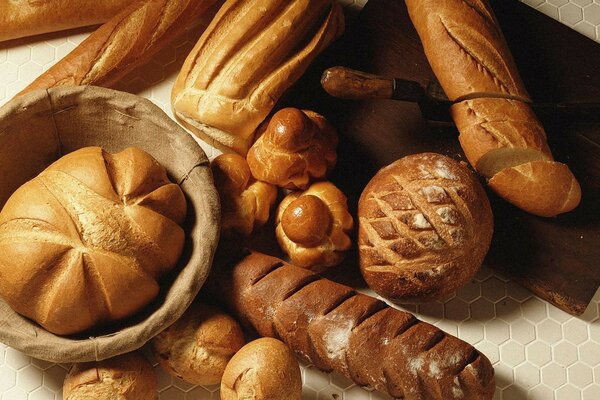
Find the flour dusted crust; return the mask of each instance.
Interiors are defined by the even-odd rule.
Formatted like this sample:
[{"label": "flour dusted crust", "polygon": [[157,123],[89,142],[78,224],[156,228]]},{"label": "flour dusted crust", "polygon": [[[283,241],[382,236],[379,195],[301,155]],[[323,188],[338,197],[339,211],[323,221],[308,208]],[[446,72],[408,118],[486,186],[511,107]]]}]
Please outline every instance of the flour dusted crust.
[{"label": "flour dusted crust", "polygon": [[179,320],[152,339],[152,349],[161,367],[171,374],[193,384],[202,385],[214,385],[219,384],[226,366],[231,358],[245,343],[243,332],[238,323],[231,317],[215,307],[195,301]]},{"label": "flour dusted crust", "polygon": [[82,363],[74,364],[69,371],[63,384],[63,400],[154,400],[158,398],[157,391],[157,380],[152,366],[141,354],[134,352],[99,362]]},{"label": "flour dusted crust", "polygon": [[478,270],[489,247],[493,229],[493,218],[488,199],[480,184],[466,167],[447,157],[432,153],[424,153],[405,157],[380,170],[364,189],[359,202],[359,234],[358,241],[361,272],[370,287],[383,296],[404,302],[426,301],[443,297],[466,283]]},{"label": "flour dusted crust", "polygon": [[259,180],[292,190],[305,189],[314,181],[324,179],[326,175],[334,166],[337,160],[336,149],[338,142],[337,133],[324,117],[310,110],[301,110],[293,108],[287,108],[279,111],[269,120],[265,131],[256,141],[250,149],[247,156],[248,163],[253,175]]},{"label": "flour dusted crust", "polygon": [[176,265],[184,245],[184,231],[181,226],[186,214],[186,200],[179,186],[169,181],[165,169],[148,154],[138,148],[130,148],[113,155],[97,147],[87,147],[68,154],[51,165],[38,176],[20,187],[6,203],[0,214],[0,294],[15,311],[32,319],[49,331],[58,334],[74,334],[101,324],[130,316],[148,304],[159,292],[159,279]]},{"label": "flour dusted crust", "polygon": [[223,235],[231,235],[236,232],[244,236],[249,236],[255,228],[259,227],[266,223],[269,217],[270,209],[273,205],[277,197],[277,188],[269,183],[257,181],[252,175],[245,158],[237,154],[223,154],[214,159],[211,165],[217,190],[221,200],[221,227]]},{"label": "flour dusted crust", "polygon": [[293,264],[305,268],[316,270],[321,270],[339,264],[352,243],[349,234],[353,226],[353,220],[348,210],[346,196],[330,182],[318,182],[313,184],[305,192],[294,192],[285,197],[279,205],[276,218],[276,236],[281,248],[288,254]]},{"label": "flour dusted crust", "polygon": [[252,144],[255,131],[271,110],[283,93],[302,75],[312,60],[344,31],[343,11],[337,2],[330,0],[259,0],[250,2],[245,0],[227,0],[221,8],[186,60],[172,90],[172,103],[175,116],[203,139],[213,139],[220,145],[245,155]]},{"label": "flour dusted crust", "polygon": [[227,366],[221,384],[221,400],[301,400],[302,382],[299,365],[290,349],[282,341],[272,338],[260,338],[247,344],[235,354]]}]

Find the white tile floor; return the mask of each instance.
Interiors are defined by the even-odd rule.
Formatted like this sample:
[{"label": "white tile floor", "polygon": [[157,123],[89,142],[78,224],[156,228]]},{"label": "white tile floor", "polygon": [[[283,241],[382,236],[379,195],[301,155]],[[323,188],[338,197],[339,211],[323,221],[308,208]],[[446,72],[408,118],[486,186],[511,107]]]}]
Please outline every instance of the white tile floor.
[{"label": "white tile floor", "polygon": [[[585,313],[581,318],[572,317],[534,296],[518,285],[485,268],[480,271],[472,282],[444,301],[406,308],[424,320],[430,322],[472,344],[489,357],[495,368],[498,389],[494,399],[515,400],[529,399],[540,400],[600,400],[600,290]],[[0,105],[4,104],[36,76],[66,54],[88,35],[89,29],[83,29],[67,38],[53,36],[42,41],[25,40],[9,48],[0,46]],[[0,343],[0,400],[61,400],[62,381],[69,365],[58,365],[33,359]],[[170,115],[169,94],[177,72],[177,67],[189,52],[198,33],[192,30],[188,36],[155,56],[152,67],[130,76],[122,88],[151,99]],[[523,1],[598,41],[600,30],[600,0],[525,0]],[[310,367],[303,367],[304,399],[333,400],[385,399],[382,395],[365,391],[337,374],[324,374]],[[161,400],[194,399],[219,399],[218,387],[196,387],[168,375],[156,366]],[[364,0],[344,0],[344,5],[358,9],[364,5]],[[211,146],[203,143],[203,147],[211,158],[217,155]]]}]

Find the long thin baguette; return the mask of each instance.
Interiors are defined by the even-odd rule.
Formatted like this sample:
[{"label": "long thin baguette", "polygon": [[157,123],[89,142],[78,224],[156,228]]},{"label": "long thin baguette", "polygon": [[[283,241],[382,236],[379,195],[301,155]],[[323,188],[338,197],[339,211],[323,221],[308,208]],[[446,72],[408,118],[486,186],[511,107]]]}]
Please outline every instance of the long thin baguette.
[{"label": "long thin baguette", "polygon": [[35,0],[2,0],[0,4],[0,41],[9,40],[39,34],[104,23],[136,0],[55,0],[51,1]]},{"label": "long thin baguette", "polygon": [[579,204],[581,193],[579,184],[567,166],[554,160],[547,144],[545,131],[527,103],[531,101],[518,72],[492,10],[486,0],[405,0],[412,21],[421,39],[427,57],[435,74],[449,98],[458,102],[450,108],[460,134],[460,143],[471,165],[480,173],[488,179],[490,188],[507,201],[528,212],[542,216],[552,216],[572,210]]},{"label": "long thin baguette", "polygon": [[110,87],[130,71],[141,64],[183,32],[187,27],[210,9],[219,0],[150,0],[136,2],[104,24],[64,58],[40,76],[19,94],[23,94],[32,90],[63,85],[93,85]]},{"label": "long thin baguette", "polygon": [[322,278],[308,270],[293,266],[273,257],[253,252],[234,266],[216,271],[217,281],[213,286],[243,323],[251,325],[260,335],[278,338],[290,346],[299,357],[325,371],[335,370],[360,385],[372,387],[394,397],[408,400],[439,399],[487,400],[492,398],[495,389],[494,372],[489,360],[470,345],[407,313],[390,307],[375,298],[360,294],[351,288]]}]

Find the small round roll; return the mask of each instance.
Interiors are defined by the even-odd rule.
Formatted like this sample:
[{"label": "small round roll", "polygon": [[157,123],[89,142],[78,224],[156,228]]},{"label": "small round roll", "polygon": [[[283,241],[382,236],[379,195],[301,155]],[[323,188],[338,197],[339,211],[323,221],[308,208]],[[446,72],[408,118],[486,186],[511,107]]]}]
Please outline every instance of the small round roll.
[{"label": "small round roll", "polygon": [[312,185],[304,192],[294,192],[285,197],[279,205],[276,218],[276,236],[281,248],[288,254],[293,264],[297,266],[318,271],[339,264],[343,259],[345,251],[351,247],[351,241],[349,233],[353,227],[353,220],[348,210],[346,196],[330,182],[319,182]]},{"label": "small round roll", "polygon": [[153,369],[149,362],[139,353],[133,352],[100,362],[82,363],[74,364],[69,371],[63,383],[63,396],[64,400],[148,400],[157,399],[157,380]]},{"label": "small round roll", "polygon": [[151,342],[154,354],[162,368],[171,374],[193,384],[204,385],[212,385],[219,384],[226,366],[230,359],[245,343],[244,337],[241,327],[233,318],[214,307],[201,303],[195,302],[179,320],[155,337]]},{"label": "small round roll", "polygon": [[271,338],[261,338],[247,344],[231,359],[225,370],[221,384],[220,394],[222,400],[301,400],[302,384],[299,366],[291,350],[281,341]]}]

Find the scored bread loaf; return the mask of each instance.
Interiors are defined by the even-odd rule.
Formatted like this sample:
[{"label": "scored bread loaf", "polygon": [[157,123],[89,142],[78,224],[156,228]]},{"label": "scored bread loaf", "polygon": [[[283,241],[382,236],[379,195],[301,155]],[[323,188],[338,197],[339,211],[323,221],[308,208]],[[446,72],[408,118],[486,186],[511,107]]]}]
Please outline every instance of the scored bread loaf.
[{"label": "scored bread loaf", "polygon": [[87,147],[62,157],[12,194],[0,213],[0,294],[13,310],[37,322],[47,330],[59,335],[74,334],[108,322],[131,316],[152,301],[159,292],[159,279],[176,265],[183,248],[185,232],[181,226],[186,214],[186,200],[179,186],[169,181],[165,169],[148,154],[137,148],[130,148],[113,155],[97,147]]},{"label": "scored bread loaf", "polygon": [[470,345],[407,313],[390,307],[375,298],[360,294],[351,288],[325,279],[305,269],[293,266],[273,257],[258,253],[251,253],[233,266],[218,266],[213,277],[212,289],[232,310],[240,321],[253,327],[260,335],[282,339],[301,359],[325,371],[335,371],[354,381],[357,385],[373,387],[394,397],[408,400],[437,399],[489,400],[495,391],[494,372],[489,360]]},{"label": "scored bread loaf", "polygon": [[93,25],[105,22],[136,0],[98,0],[94,1],[82,0],[64,0],[42,1],[28,0],[30,1],[0,1],[0,41],[85,26]]},{"label": "scored bread loaf", "polygon": [[71,52],[56,64],[50,68],[23,90],[19,95],[37,89],[44,89],[62,85],[92,85],[110,87],[134,68],[140,65],[187,29],[186,28],[209,10],[218,0],[148,0],[134,3],[112,18],[94,32]]},{"label": "scored bread loaf", "polygon": [[541,216],[552,216],[572,210],[580,202],[581,192],[578,182],[566,165],[554,161],[547,144],[544,129],[527,103],[531,102],[492,10],[486,0],[405,0],[410,17],[421,39],[428,61],[449,99],[457,102],[451,108],[451,113],[460,133],[460,143],[469,161],[475,169],[488,179],[490,188],[507,201],[528,212]]},{"label": "scored bread loaf", "polygon": [[187,58],[172,90],[172,104],[175,116],[196,134],[205,140],[214,139],[217,145],[223,146],[245,155],[253,141],[255,130],[266,117],[281,96],[304,72],[311,61],[343,31],[344,23],[341,6],[332,0],[227,0]]}]

